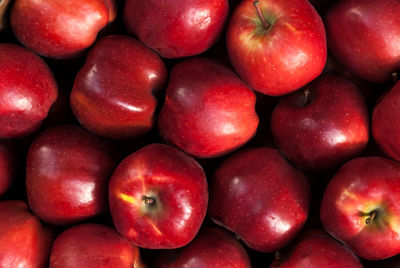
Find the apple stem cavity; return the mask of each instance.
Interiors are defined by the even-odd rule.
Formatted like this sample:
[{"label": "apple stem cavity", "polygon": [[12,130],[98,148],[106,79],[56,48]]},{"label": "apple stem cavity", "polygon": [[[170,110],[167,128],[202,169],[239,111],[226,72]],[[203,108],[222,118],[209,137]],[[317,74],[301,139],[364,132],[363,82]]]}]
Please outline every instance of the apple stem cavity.
[{"label": "apple stem cavity", "polygon": [[255,6],[258,16],[262,23],[264,29],[267,30],[269,29],[271,25],[265,18],[261,10],[261,6],[260,8],[261,3],[258,1],[254,1],[253,4]]},{"label": "apple stem cavity", "polygon": [[142,199],[144,203],[148,206],[154,206],[156,202],[156,200],[154,198],[146,196],[143,196],[143,199]]},{"label": "apple stem cavity", "polygon": [[372,224],[374,220],[375,219],[377,214],[376,211],[372,211],[369,216],[370,217],[366,219],[365,223],[368,225]]}]

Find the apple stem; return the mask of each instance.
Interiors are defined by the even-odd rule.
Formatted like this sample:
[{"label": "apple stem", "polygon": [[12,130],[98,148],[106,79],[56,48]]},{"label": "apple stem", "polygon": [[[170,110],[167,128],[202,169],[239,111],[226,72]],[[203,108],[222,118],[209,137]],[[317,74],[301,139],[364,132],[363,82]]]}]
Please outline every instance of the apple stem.
[{"label": "apple stem", "polygon": [[253,4],[255,7],[257,11],[258,16],[262,23],[264,29],[267,30],[269,29],[271,25],[265,18],[262,12],[260,7],[261,3],[257,0],[258,1],[254,1]]},{"label": "apple stem", "polygon": [[393,72],[395,73],[392,73],[392,78],[395,83],[397,83],[399,80],[399,74],[397,72]]},{"label": "apple stem", "polygon": [[145,196],[144,195],[143,200],[145,204],[150,206],[154,205],[156,201],[155,200],[154,198]]},{"label": "apple stem", "polygon": [[366,219],[365,223],[369,225],[370,224],[372,223],[375,218],[377,214],[376,211],[372,211],[369,216],[370,217]]},{"label": "apple stem", "polygon": [[311,92],[309,88],[306,88],[304,91],[305,102],[304,105],[306,106],[310,104],[311,102]]},{"label": "apple stem", "polygon": [[274,254],[275,261],[276,260],[280,260],[281,259],[281,255],[279,251],[276,251]]}]

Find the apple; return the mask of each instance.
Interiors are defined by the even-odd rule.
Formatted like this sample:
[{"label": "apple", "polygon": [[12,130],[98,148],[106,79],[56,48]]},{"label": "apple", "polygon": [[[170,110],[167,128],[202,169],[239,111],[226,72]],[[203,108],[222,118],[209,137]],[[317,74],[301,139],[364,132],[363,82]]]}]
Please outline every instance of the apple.
[{"label": "apple", "polygon": [[35,214],[44,221],[57,225],[65,225],[79,222],[107,212],[107,184],[115,166],[114,152],[110,144],[91,134],[85,130],[77,126],[62,125],[49,128],[40,133],[31,144],[28,152],[26,168],[26,189],[30,207]]},{"label": "apple", "polygon": [[132,243],[140,247],[152,249],[169,249],[182,247],[191,242],[199,230],[206,213],[208,200],[208,194],[207,181],[202,167],[192,158],[180,151],[170,146],[161,144],[152,144],[146,146],[125,158],[118,166],[111,177],[109,184],[109,197],[110,209],[113,222],[118,232]]},{"label": "apple", "polygon": [[270,268],[300,268],[304,267],[311,268],[319,268],[323,267],[330,268],[361,268],[363,267],[359,259],[350,250],[334,239],[329,236],[324,232],[319,230],[311,230],[297,243],[293,247],[289,255],[281,257],[279,253],[279,258],[270,265]]},{"label": "apple", "polygon": [[98,224],[80,224],[72,227],[66,230],[57,237],[52,247],[50,258],[50,263],[49,268],[75,268],[79,267],[92,268],[104,267],[117,268],[143,268],[145,267],[140,258],[139,249],[124,239],[113,229],[107,226]]},{"label": "apple", "polygon": [[85,64],[76,77],[70,99],[73,112],[82,125],[97,135],[113,139],[134,138],[148,131],[154,125],[154,113],[157,102],[151,91],[160,89],[166,83],[167,73],[165,65],[158,55],[135,39],[126,36],[114,35],[103,38],[97,42],[90,52]]},{"label": "apple", "polygon": [[323,70],[327,55],[326,41],[324,25],[319,15],[307,0],[243,0],[233,14],[228,25],[226,43],[230,59],[236,71],[242,80],[253,89],[265,94],[275,96],[287,94],[300,88],[315,79]]},{"label": "apple", "polygon": [[166,94],[166,99],[158,118],[158,126],[160,135],[168,142],[178,147],[188,153],[197,157],[204,157],[208,158],[220,156],[233,151],[240,147],[253,137],[257,129],[259,120],[255,110],[256,97],[253,91],[245,86],[232,71],[218,62],[207,58],[196,58],[184,61],[175,65],[171,73],[170,79]]},{"label": "apple", "polygon": [[233,232],[252,249],[264,252],[273,252],[288,244],[299,232],[307,219],[310,201],[310,187],[307,179],[304,174],[290,165],[276,149],[264,147],[265,148],[250,149],[237,153],[228,158],[218,167],[210,184],[210,199],[208,213],[213,221]]},{"label": "apple", "polygon": [[199,54],[209,49],[218,39],[228,18],[229,8],[228,0],[166,0],[162,1],[152,0],[143,1],[139,0],[126,0],[124,11],[124,19],[127,30],[138,37],[141,41],[154,50],[161,56],[165,58],[179,58],[191,56]]},{"label": "apple", "polygon": [[214,227],[204,227],[190,244],[178,251],[180,252],[167,251],[161,254],[158,260],[156,267],[161,268],[180,268],[193,267],[232,268],[250,268],[251,265],[249,257],[246,251],[242,246],[232,235],[220,228]]},{"label": "apple", "polygon": [[38,56],[24,48],[18,45],[5,43],[0,43],[0,134],[0,138],[15,138],[29,135],[38,129],[48,113],[50,108],[57,98],[57,85],[52,73],[44,61]]},{"label": "apple", "polygon": [[351,160],[341,167],[331,180],[327,187],[322,200],[320,214],[322,223],[326,231],[339,240],[346,244],[360,257],[370,260],[379,260],[391,257],[400,253],[400,164],[388,159],[380,157],[359,157]]},{"label": "apple", "polygon": [[16,148],[15,143],[11,140],[0,140],[0,196],[4,194],[8,190],[12,183],[14,179],[18,163]]},{"label": "apple", "polygon": [[271,130],[276,144],[293,164],[302,169],[317,171],[333,169],[347,160],[360,154],[367,145],[369,138],[369,121],[367,109],[364,99],[356,87],[345,79],[331,75],[324,75],[302,90],[282,98],[275,108],[271,118]]},{"label": "apple", "polygon": [[0,267],[9,268],[19,267],[42,268],[47,266],[49,258],[51,246],[54,236],[53,232],[49,228],[44,226],[36,216],[29,212],[27,204],[22,201],[0,201]]},{"label": "apple", "polygon": [[398,121],[400,114],[400,82],[397,82],[390,92],[384,94],[373,110],[371,127],[374,139],[381,149],[390,157],[399,162],[400,162],[400,124],[399,126]]},{"label": "apple", "polygon": [[400,51],[399,47],[400,37],[400,2],[397,0],[342,0],[333,5],[327,13],[325,21],[329,48],[333,55],[349,69],[355,74],[363,79],[374,82],[383,82],[388,80],[392,77],[392,73],[400,70]]},{"label": "apple", "polygon": [[9,26],[9,11],[11,7],[12,0],[0,0],[0,34],[4,32]]},{"label": "apple", "polygon": [[15,35],[24,46],[43,56],[60,59],[72,58],[78,56],[87,48],[93,44],[99,31],[116,18],[116,5],[114,0],[82,0],[76,1],[54,0],[39,1],[35,0],[16,0],[11,10],[11,27]]}]

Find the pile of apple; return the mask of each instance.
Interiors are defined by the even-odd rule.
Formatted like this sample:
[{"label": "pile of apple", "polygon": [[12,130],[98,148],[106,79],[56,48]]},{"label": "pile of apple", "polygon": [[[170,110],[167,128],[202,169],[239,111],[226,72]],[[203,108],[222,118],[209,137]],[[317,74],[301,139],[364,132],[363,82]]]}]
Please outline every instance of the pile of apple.
[{"label": "pile of apple", "polygon": [[400,81],[400,0],[394,0],[241,0],[46,0],[0,0],[0,268],[141,268],[145,267],[218,268],[272,267],[305,268],[400,267],[400,216]]}]

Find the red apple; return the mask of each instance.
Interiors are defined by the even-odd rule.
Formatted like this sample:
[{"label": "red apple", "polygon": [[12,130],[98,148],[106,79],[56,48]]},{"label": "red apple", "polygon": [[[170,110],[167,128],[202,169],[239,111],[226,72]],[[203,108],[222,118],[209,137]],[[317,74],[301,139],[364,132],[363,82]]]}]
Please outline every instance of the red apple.
[{"label": "red apple", "polygon": [[393,88],[390,92],[386,93],[380,100],[376,106],[373,111],[372,118],[372,134],[376,142],[385,154],[399,162],[400,162],[400,125],[398,124],[400,116],[400,82],[398,82]]},{"label": "red apple", "polygon": [[162,1],[154,0],[126,0],[125,4],[124,15],[125,24],[128,31],[136,35],[144,43],[165,58],[178,58],[191,56],[199,54],[207,50],[216,42],[222,31],[228,17],[229,9],[228,0],[166,0]]},{"label": "red apple", "polygon": [[43,56],[62,59],[74,57],[78,56],[87,48],[93,44],[99,31],[116,18],[116,6],[114,0],[82,0],[76,1],[54,0],[39,1],[35,0],[16,0],[11,11],[11,26],[15,35],[21,43],[28,48]]},{"label": "red apple", "polygon": [[338,2],[329,9],[326,18],[326,26],[329,48],[336,58],[355,74],[366,80],[376,82],[383,82],[389,80],[394,72],[400,69],[400,51],[399,47],[400,39],[400,2],[397,0],[343,0]]},{"label": "red apple", "polygon": [[9,188],[13,182],[17,166],[17,158],[16,147],[13,141],[9,140],[0,140],[0,196],[6,192]]},{"label": "red apple", "polygon": [[58,236],[54,242],[51,252],[49,268],[98,268],[102,267],[117,268],[143,268],[145,267],[140,258],[139,249],[131,244],[120,236],[114,229],[100,224],[83,224],[69,228]]},{"label": "red apple", "polygon": [[27,156],[26,179],[26,186],[29,204],[34,213],[43,220],[50,223],[60,225],[75,223],[103,213],[107,210],[107,183],[115,165],[114,154],[109,144],[77,126],[55,126],[44,131],[32,142]]},{"label": "red apple", "polygon": [[361,94],[353,84],[346,80],[337,76],[325,75],[320,78],[300,91],[296,92],[291,95],[283,97],[275,108],[271,120],[271,128],[275,142],[289,160],[298,167],[307,170],[324,170],[334,168],[345,161],[361,153],[368,143],[369,135],[369,119],[366,104]]},{"label": "red apple", "polygon": [[227,232],[222,229],[214,227],[205,227],[190,244],[180,250],[179,253],[168,251],[160,255],[156,267],[161,268],[181,268],[193,267],[227,268],[250,268],[251,266],[250,259],[245,250],[238,241]]},{"label": "red apple", "polygon": [[98,42],[90,52],[85,64],[76,77],[71,96],[71,106],[75,115],[81,124],[95,134],[109,138],[119,139],[124,138],[132,138],[147,132],[154,124],[154,113],[157,102],[151,91],[162,88],[166,80],[167,73],[164,63],[155,53],[135,39],[128,37],[115,35],[105,37]]},{"label": "red apple", "polygon": [[34,268],[42,268],[47,266],[54,235],[52,231],[48,228],[43,226],[39,219],[29,212],[27,204],[22,201],[1,201],[0,206],[0,267],[5,268],[15,268],[19,267]]},{"label": "red apple", "polygon": [[323,23],[319,15],[307,0],[244,0],[239,5],[232,16],[227,31],[227,47],[230,59],[235,69],[243,81],[252,88],[262,93],[275,96],[287,94],[300,88],[316,78],[323,70],[327,55],[325,31]]},{"label": "red apple", "polygon": [[371,260],[385,259],[400,253],[400,164],[382,157],[364,157],[354,159],[346,163],[335,175],[327,187],[322,200],[320,217],[324,227],[330,234],[349,246],[358,256]]},{"label": "red apple", "polygon": [[208,197],[207,181],[202,167],[192,158],[180,151],[170,146],[159,144],[151,144],[130,155],[121,162],[111,177],[109,185],[109,198],[111,214],[114,224],[119,232],[132,243],[140,247],[154,249],[165,249],[182,247],[190,242],[195,236],[200,228],[206,213]]},{"label": "red apple", "polygon": [[210,193],[209,214],[214,222],[225,227],[235,233],[252,249],[264,252],[272,252],[281,248],[290,242],[302,228],[307,218],[310,201],[310,192],[308,180],[302,173],[293,167],[273,148],[264,148],[250,149],[236,154],[225,160],[215,173],[210,186]]},{"label": "red apple", "polygon": [[278,267],[281,268],[352,268],[362,268],[363,266],[357,257],[350,250],[334,239],[329,236],[324,232],[317,230],[312,230],[311,233],[307,234],[292,248],[289,256],[283,256],[283,258],[275,261],[270,265],[270,268]]},{"label": "red apple", "polygon": [[190,154],[199,157],[214,157],[223,155],[235,150],[246,143],[255,134],[259,121],[255,109],[256,98],[254,92],[243,84],[234,72],[214,60],[202,58],[196,58],[178,63],[173,69],[167,90],[165,103],[159,115],[158,124],[160,134],[166,141],[175,145]]},{"label": "red apple", "polygon": [[42,121],[47,115],[49,110],[57,97],[57,84],[49,68],[41,58],[24,48],[14,44],[3,44],[0,44],[0,138],[12,138],[26,136],[30,134],[39,128]]}]

